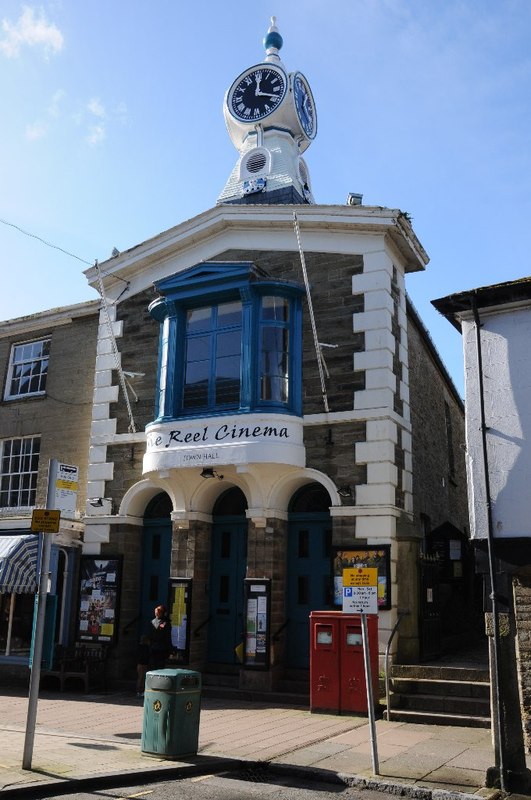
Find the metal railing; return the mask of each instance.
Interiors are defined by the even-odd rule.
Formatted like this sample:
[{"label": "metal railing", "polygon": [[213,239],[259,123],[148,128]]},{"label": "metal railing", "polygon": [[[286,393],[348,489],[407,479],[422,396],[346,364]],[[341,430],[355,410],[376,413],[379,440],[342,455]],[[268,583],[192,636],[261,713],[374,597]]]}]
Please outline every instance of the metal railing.
[{"label": "metal railing", "polygon": [[404,611],[399,610],[397,620],[392,630],[387,643],[385,653],[384,667],[385,681],[386,707],[385,718],[389,721],[391,717],[390,690],[389,658],[391,646],[393,640],[397,632],[402,619],[410,614],[410,610]]}]

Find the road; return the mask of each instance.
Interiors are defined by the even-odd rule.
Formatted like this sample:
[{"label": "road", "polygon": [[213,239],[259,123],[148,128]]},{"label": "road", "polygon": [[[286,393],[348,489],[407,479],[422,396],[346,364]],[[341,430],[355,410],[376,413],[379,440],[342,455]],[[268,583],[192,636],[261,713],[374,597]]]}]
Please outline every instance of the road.
[{"label": "road", "polygon": [[389,800],[389,794],[381,792],[355,789],[343,785],[305,779],[272,772],[267,769],[258,767],[237,772],[229,772],[216,775],[205,775],[169,781],[163,781],[140,785],[56,795],[46,795],[45,800],[113,800],[248,800],[261,797],[271,800],[316,800],[316,793],[344,800],[357,800],[363,796],[363,800]]}]

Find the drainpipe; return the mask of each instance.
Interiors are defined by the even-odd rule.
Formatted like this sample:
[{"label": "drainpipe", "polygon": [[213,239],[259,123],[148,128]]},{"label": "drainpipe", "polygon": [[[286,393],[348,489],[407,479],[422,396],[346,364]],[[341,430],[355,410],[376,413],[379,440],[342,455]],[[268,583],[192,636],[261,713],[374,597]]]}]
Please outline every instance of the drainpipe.
[{"label": "drainpipe", "polygon": [[475,323],[477,354],[482,449],[485,484],[485,492],[487,511],[487,541],[492,613],[492,649],[494,672],[493,698],[495,707],[497,743],[498,749],[500,785],[501,791],[506,792],[506,756],[503,721],[503,713],[500,692],[500,630],[497,585],[495,563],[493,523],[492,518],[492,506],[490,490],[490,481],[487,446],[487,434],[488,428],[486,424],[484,394],[482,353],[481,342],[481,324],[477,304],[476,292],[471,295],[471,306]]}]

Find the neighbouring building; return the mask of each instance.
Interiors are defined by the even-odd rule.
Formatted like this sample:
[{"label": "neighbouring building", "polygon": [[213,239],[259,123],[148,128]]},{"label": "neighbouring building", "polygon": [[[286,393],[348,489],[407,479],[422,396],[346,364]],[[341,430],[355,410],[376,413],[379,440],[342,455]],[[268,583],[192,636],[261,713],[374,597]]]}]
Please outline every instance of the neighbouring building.
[{"label": "neighbouring building", "polygon": [[[462,333],[465,371],[467,467],[471,529],[478,571],[484,575],[487,618],[494,692],[498,683],[500,717],[494,720],[501,728],[502,738],[506,743],[506,769],[515,775],[523,775],[524,784],[529,790],[531,779],[525,768],[524,745],[531,752],[531,530],[528,494],[528,485],[531,466],[531,423],[529,335],[531,328],[531,278],[527,278],[461,292],[433,301],[433,305]],[[493,621],[493,610],[499,621],[497,636]],[[493,594],[497,605],[492,607]]]},{"label": "neighbouring building", "polygon": [[0,405],[0,675],[11,675],[28,665],[39,554],[39,536],[31,531],[32,509],[46,507],[49,460],[56,459],[79,467],[79,485],[76,511],[62,515],[59,534],[55,535],[51,556],[51,579],[48,609],[47,649],[58,643],[66,643],[74,633],[70,626],[75,611],[77,569],[83,540],[90,427],[92,415],[92,399],[99,313],[99,301],[92,301],[2,322],[0,326],[0,373],[2,377],[2,391]]}]

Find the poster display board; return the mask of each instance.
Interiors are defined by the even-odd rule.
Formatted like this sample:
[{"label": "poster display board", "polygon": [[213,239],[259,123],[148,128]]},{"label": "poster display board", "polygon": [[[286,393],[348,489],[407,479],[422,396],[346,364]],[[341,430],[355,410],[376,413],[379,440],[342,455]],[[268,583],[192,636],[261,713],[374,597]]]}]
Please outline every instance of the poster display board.
[{"label": "poster display board", "polygon": [[244,579],[245,623],[244,658],[243,662],[246,667],[267,669],[269,665],[270,637],[270,606],[271,584],[270,579],[252,579]]},{"label": "poster display board", "polygon": [[377,604],[378,610],[385,610],[391,607],[390,545],[383,545],[378,547],[348,547],[335,549],[333,556],[334,605],[342,607],[343,603],[343,571],[362,568],[377,568]]},{"label": "poster display board", "polygon": [[118,633],[118,616],[121,582],[122,556],[104,558],[91,556],[81,556],[79,595],[76,635],[76,640],[84,642],[103,643],[111,643],[115,641]]},{"label": "poster display board", "polygon": [[171,638],[173,648],[170,660],[180,665],[187,665],[189,661],[190,639],[192,578],[184,578],[174,577],[169,579],[168,611],[172,625]]}]

